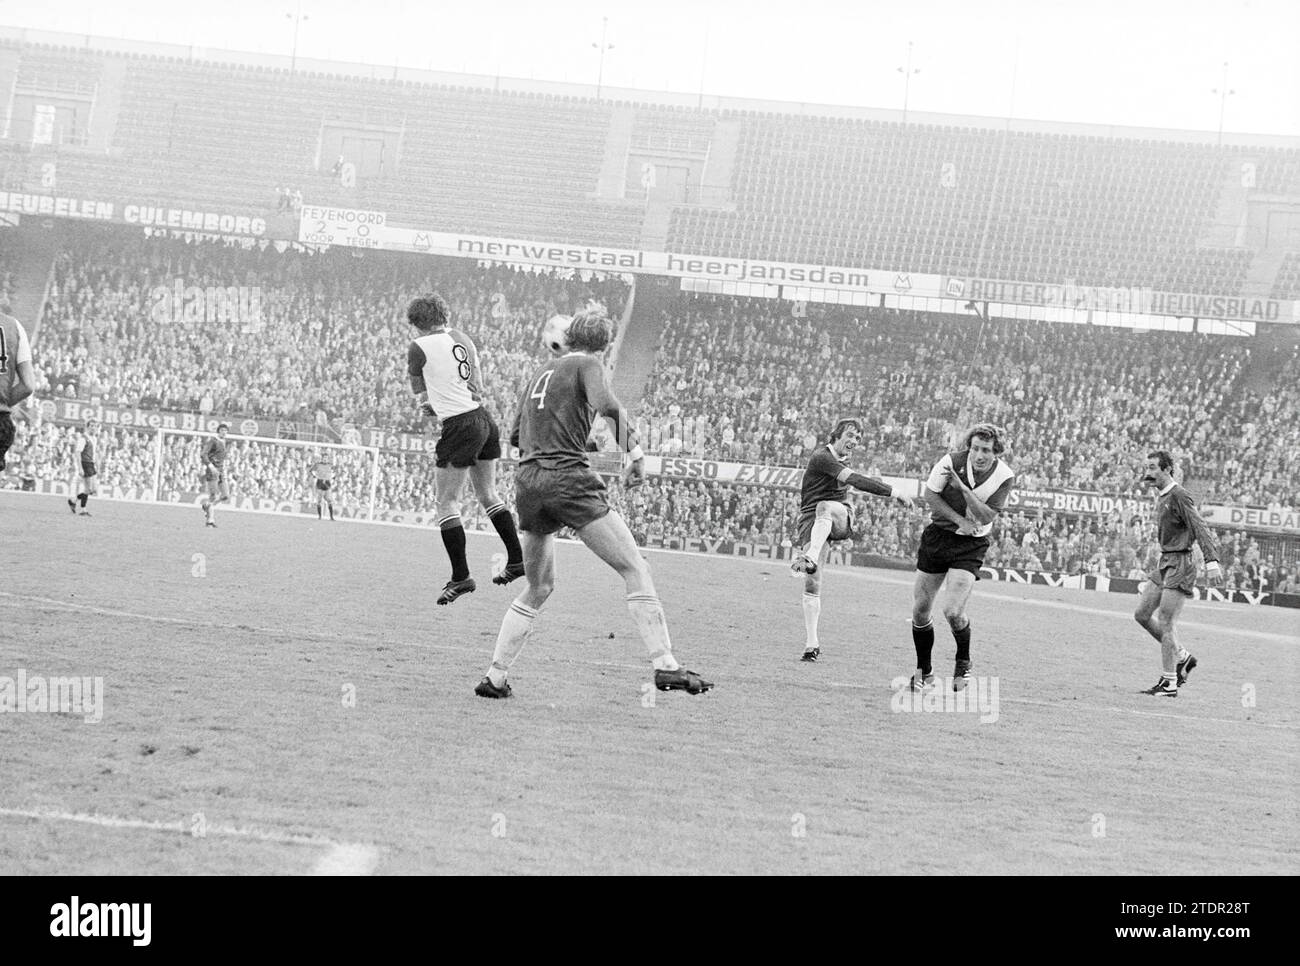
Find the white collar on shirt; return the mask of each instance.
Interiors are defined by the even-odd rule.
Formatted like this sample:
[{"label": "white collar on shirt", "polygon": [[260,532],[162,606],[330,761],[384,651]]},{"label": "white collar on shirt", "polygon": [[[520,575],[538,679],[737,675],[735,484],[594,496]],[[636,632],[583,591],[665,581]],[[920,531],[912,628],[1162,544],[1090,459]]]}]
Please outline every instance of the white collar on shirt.
[{"label": "white collar on shirt", "polygon": [[1173,489],[1176,484],[1176,481],[1171,480],[1171,482],[1164,488],[1158,491],[1158,496],[1162,496],[1166,495]]}]

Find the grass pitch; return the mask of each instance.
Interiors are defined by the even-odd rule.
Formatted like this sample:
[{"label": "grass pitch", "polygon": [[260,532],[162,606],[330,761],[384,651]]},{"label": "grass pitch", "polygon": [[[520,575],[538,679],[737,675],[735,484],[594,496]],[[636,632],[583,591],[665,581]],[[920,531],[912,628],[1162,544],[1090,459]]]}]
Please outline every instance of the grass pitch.
[{"label": "grass pitch", "polygon": [[[206,531],[199,509],[93,502],[94,517],[72,517],[61,498],[0,492],[0,674],[102,676],[103,720],[93,724],[77,714],[0,714],[6,780],[0,787],[0,871],[19,874],[294,873],[848,873],[1295,874],[1300,868],[1299,613],[1280,609],[1191,603],[1183,612],[1183,640],[1201,662],[1177,700],[1137,694],[1159,676],[1159,649],[1130,619],[1135,597],[980,582],[972,604],[974,674],[998,680],[998,720],[974,713],[897,713],[890,681],[912,671],[909,574],[832,569],[825,578],[821,662],[802,665],[801,586],[784,563],[648,552],[680,660],[718,683],[706,696],[653,692],[649,664],[624,607],[620,580],[578,545],[559,546],[557,588],[511,676],[515,698],[493,703],[473,696],[513,593],[487,580],[495,536],[473,537],[469,552],[480,590],[446,608],[433,604],[448,569],[436,532],[226,512]],[[951,674],[952,635],[938,627],[935,672]]]}]

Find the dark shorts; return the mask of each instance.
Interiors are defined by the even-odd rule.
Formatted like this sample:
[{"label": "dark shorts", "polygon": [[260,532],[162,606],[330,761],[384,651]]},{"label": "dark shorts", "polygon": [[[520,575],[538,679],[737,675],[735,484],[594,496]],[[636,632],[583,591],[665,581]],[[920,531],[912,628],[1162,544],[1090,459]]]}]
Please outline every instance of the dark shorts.
[{"label": "dark shorts", "polygon": [[967,570],[978,579],[989,544],[988,537],[961,536],[952,531],[930,524],[923,530],[917,557],[916,570],[930,574],[944,574],[951,570]]},{"label": "dark shorts", "polygon": [[329,491],[333,485],[331,481],[317,479],[315,482],[316,489],[322,491]]},{"label": "dark shorts", "polygon": [[484,408],[480,408],[442,420],[442,431],[435,450],[435,465],[440,468],[450,465],[457,468],[468,468],[480,461],[500,459],[502,453],[498,427]]},{"label": "dark shorts", "polygon": [[[806,547],[810,541],[812,528],[816,518],[816,510],[803,510],[798,522],[798,535],[797,546]],[[847,527],[842,527],[837,524],[833,525],[831,533],[828,539],[828,543],[846,540],[852,536],[853,519],[853,509],[851,505],[845,504],[847,512]]]},{"label": "dark shorts", "polygon": [[97,474],[97,468],[94,462],[83,462],[81,464],[81,470],[80,475],[84,478],[89,479],[95,477]]},{"label": "dark shorts", "polygon": [[1192,552],[1161,553],[1157,568],[1147,574],[1145,578],[1163,589],[1175,590],[1189,597],[1194,596],[1194,588],[1198,573]]},{"label": "dark shorts", "polygon": [[587,468],[546,469],[533,464],[522,464],[517,468],[515,505],[520,530],[539,535],[551,534],[567,526],[576,530],[604,516],[610,511],[605,484],[599,476]]},{"label": "dark shorts", "polygon": [[0,413],[0,470],[4,470],[6,454],[15,440],[15,426],[8,411]]}]

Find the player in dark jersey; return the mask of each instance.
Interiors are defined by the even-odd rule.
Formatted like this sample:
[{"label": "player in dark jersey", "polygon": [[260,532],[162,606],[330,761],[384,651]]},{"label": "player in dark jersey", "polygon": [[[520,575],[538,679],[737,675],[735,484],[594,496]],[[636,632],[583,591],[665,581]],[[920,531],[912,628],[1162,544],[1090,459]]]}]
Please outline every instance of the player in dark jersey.
[{"label": "player in dark jersey", "polygon": [[87,508],[89,498],[97,493],[97,483],[99,468],[97,461],[98,437],[97,431],[98,425],[94,419],[87,419],[83,430],[76,435],[74,443],[72,475],[69,486],[69,492],[76,495],[66,500],[71,512],[76,516],[78,504],[81,508],[80,515],[85,516],[91,515]]},{"label": "player in dark jersey", "polygon": [[941,586],[948,583],[943,611],[956,640],[957,650],[952,689],[959,692],[968,686],[971,668],[970,649],[971,627],[965,610],[988,549],[993,520],[1003,510],[1014,485],[1014,472],[1000,457],[1005,448],[1003,431],[989,423],[980,423],[966,433],[959,451],[944,455],[933,468],[922,490],[933,520],[923,531],[918,552],[912,619],[912,634],[918,667],[909,684],[913,691],[927,691],[936,687],[930,664],[935,635],[930,613]]},{"label": "player in dark jersey", "polygon": [[848,458],[861,439],[861,423],[854,419],[840,419],[831,431],[828,442],[813,453],[802,479],[797,549],[791,570],[804,575],[803,609],[806,635],[802,661],[816,662],[820,655],[818,628],[821,606],[821,571],[829,552],[830,543],[849,539],[853,534],[853,512],[848,500],[849,486],[870,494],[890,497],[909,504],[911,500],[903,491],[879,480],[857,473],[847,465]]},{"label": "player in dark jersey", "polygon": [[523,390],[510,442],[521,450],[516,479],[516,505],[522,537],[527,586],[513,602],[502,623],[490,667],[474,692],[486,698],[506,698],[512,694],[506,676],[529,636],[538,613],[554,586],[554,533],[570,526],[585,545],[626,580],[626,604],[655,668],[655,685],[661,690],[684,690],[694,695],[711,689],[712,683],[679,665],[673,654],[665,616],[648,567],[622,517],[608,506],[605,483],[590,469],[586,445],[595,414],[604,415],[630,458],[624,472],[624,484],[632,488],[645,482],[644,456],[629,425],[628,415],[610,389],[601,356],[612,342],[614,330],[602,307],[577,312],[567,330],[567,353],[549,361],[531,376]]},{"label": "player in dark jersey", "polygon": [[499,428],[481,402],[485,386],[476,346],[466,333],[450,326],[448,304],[438,293],[415,298],[408,307],[407,318],[419,334],[408,346],[407,367],[412,392],[422,413],[439,421],[442,429],[435,450],[436,521],[453,570],[436,603],[447,606],[463,595],[477,590],[467,561],[465,532],[460,512],[461,495],[467,475],[472,480],[477,499],[507,550],[507,559],[493,574],[493,582],[501,586],[524,575],[522,553],[513,515],[496,491],[495,468],[501,453]]},{"label": "player in dark jersey", "polygon": [[334,522],[334,505],[332,497],[334,470],[333,462],[326,456],[322,455],[316,458],[311,467],[311,473],[316,493],[316,505],[318,520],[322,518],[322,502],[328,506],[329,519]]},{"label": "player in dark jersey", "polygon": [[219,503],[229,501],[229,484],[226,470],[228,425],[222,422],[218,427],[216,433],[205,441],[201,454],[201,482],[206,491],[206,496],[200,501],[205,517],[205,526],[215,528],[215,506]]},{"label": "player in dark jersey", "polygon": [[0,313],[0,472],[6,468],[6,456],[14,441],[16,434],[11,412],[34,392],[36,381],[32,363],[31,348],[27,333],[19,321],[6,313],[8,308],[6,303]]},{"label": "player in dark jersey", "polygon": [[1192,555],[1193,544],[1199,545],[1206,562],[1207,577],[1216,587],[1222,579],[1217,542],[1200,515],[1192,498],[1173,478],[1173,459],[1167,451],[1154,451],[1147,455],[1142,480],[1157,489],[1156,522],[1160,551],[1159,562],[1140,587],[1140,602],[1134,616],[1138,623],[1162,645],[1162,677],[1144,694],[1174,697],[1198,662],[1178,641],[1175,624],[1186,599],[1193,595],[1198,570]]}]

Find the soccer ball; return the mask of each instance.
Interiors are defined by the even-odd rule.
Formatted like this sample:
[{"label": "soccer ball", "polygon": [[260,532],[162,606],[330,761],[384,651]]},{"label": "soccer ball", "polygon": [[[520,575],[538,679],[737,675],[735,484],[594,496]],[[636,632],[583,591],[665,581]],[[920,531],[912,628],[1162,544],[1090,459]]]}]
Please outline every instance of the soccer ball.
[{"label": "soccer ball", "polygon": [[542,330],[542,341],[547,350],[554,356],[564,355],[568,348],[567,334],[573,317],[557,314],[548,319]]}]

